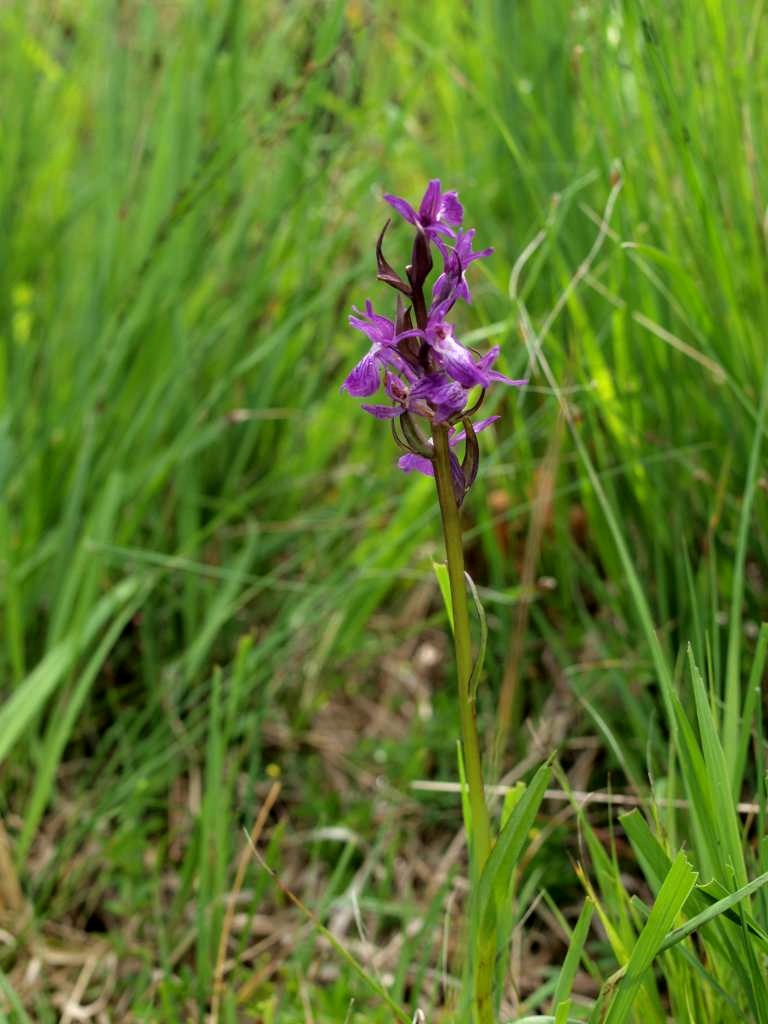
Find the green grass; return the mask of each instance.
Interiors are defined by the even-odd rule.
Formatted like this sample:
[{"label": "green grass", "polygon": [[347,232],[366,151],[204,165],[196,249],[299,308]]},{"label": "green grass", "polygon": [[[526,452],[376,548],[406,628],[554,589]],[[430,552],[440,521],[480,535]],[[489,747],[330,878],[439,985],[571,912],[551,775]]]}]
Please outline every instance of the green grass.
[{"label": "green grass", "polygon": [[[500,1020],[768,1021],[766,888],[744,888],[767,871],[763,724],[766,597],[766,162],[768,63],[763,2],[484,0],[440,4],[440,12],[388,2],[27,3],[0,9],[0,680],[0,814],[24,903],[0,877],[0,1021],[58,1021],[72,992],[83,1005],[105,996],[111,1020],[202,1021],[209,1008],[221,929],[239,855],[276,774],[284,786],[258,848],[268,865],[409,1018],[421,1006],[430,1024],[461,1019],[463,854],[445,855],[461,826],[459,799],[409,789],[415,778],[456,779],[456,711],[443,612],[431,567],[440,527],[431,484],[397,473],[391,437],[337,390],[361,348],[345,321],[349,307],[387,294],[374,280],[373,242],[387,214],[382,191],[417,197],[431,175],[458,189],[480,242],[497,249],[474,278],[475,303],[461,313],[464,338],[502,344],[504,369],[531,386],[490,401],[503,420],[482,437],[481,476],[467,503],[468,559],[489,619],[486,677],[480,682],[481,724],[491,750],[503,688],[511,708],[500,769],[532,768],[558,747],[560,786],[637,793],[641,807],[625,816],[544,800],[499,930],[510,939]],[[220,1021],[390,1021],[393,1013],[252,859],[246,874],[227,951]],[[405,254],[405,232],[393,229],[390,262]]]}]

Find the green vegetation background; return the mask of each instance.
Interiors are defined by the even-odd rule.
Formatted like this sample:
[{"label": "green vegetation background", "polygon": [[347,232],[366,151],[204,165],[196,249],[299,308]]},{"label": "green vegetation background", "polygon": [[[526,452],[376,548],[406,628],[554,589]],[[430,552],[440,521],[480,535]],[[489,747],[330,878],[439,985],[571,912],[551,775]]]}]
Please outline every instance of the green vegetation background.
[{"label": "green vegetation background", "polygon": [[[760,784],[741,701],[759,622],[766,616],[765,480],[759,450],[768,304],[765,4],[711,0],[477,0],[426,5],[356,1],[25,2],[0,8],[0,506],[2,846],[15,865],[2,890],[0,964],[10,1020],[57,1021],[91,954],[97,961],[79,999],[107,991],[113,1020],[202,1020],[210,997],[224,910],[237,856],[275,775],[284,787],[263,847],[272,866],[371,965],[382,948],[381,974],[395,999],[439,1022],[445,891],[426,884],[460,823],[456,798],[409,790],[414,778],[456,779],[453,677],[430,560],[440,549],[432,484],[397,472],[390,434],[338,391],[364,340],[345,323],[350,304],[391,298],[374,280],[373,243],[387,213],[382,191],[417,199],[431,176],[459,190],[479,242],[497,250],[474,276],[475,303],[459,313],[465,339],[502,345],[504,369],[531,386],[490,401],[502,420],[482,438],[483,470],[466,508],[470,562],[489,614],[490,641],[481,717],[489,744],[505,692],[503,772],[558,745],[573,784],[647,792],[649,773],[674,796],[676,766],[658,688],[660,656],[690,710],[690,678],[679,656],[689,642],[706,679],[735,797],[753,799]],[[250,867],[230,953],[222,1020],[389,1020],[385,1009],[314,934],[262,870]],[[572,925],[583,893],[570,862],[583,857],[573,821],[558,829],[550,804],[528,903],[543,886]],[[566,944],[555,939],[539,975],[524,970],[507,994],[510,1014],[546,1008]],[[589,975],[596,985],[621,962],[604,930],[593,932]],[[728,996],[711,1020],[762,1019],[763,1005]],[[666,825],[674,845],[688,838],[685,814]],[[405,256],[406,232],[392,232],[390,262]]]}]

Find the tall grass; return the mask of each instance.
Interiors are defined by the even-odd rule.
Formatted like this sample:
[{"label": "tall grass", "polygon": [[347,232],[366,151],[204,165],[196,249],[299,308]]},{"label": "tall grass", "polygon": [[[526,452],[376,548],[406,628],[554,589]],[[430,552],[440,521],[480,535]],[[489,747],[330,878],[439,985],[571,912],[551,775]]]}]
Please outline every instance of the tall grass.
[{"label": "tall grass", "polygon": [[[564,785],[637,791],[643,807],[609,826],[590,806],[577,810],[580,841],[549,802],[511,904],[504,1019],[767,1020],[765,889],[723,908],[721,901],[766,871],[763,704],[765,585],[766,55],[763,3],[621,0],[442,3],[438,11],[387,2],[32,3],[3,5],[0,173],[0,502],[2,819],[24,904],[0,887],[2,1015],[53,1022],[81,979],[81,1003],[107,992],[114,1020],[201,1020],[209,1005],[226,905],[241,848],[275,774],[285,785],[261,854],[373,974],[376,949],[390,949],[378,983],[411,1015],[421,1005],[430,1022],[455,1019],[461,958],[449,941],[461,881],[424,886],[413,865],[432,864],[458,822],[458,806],[408,794],[414,777],[455,777],[452,695],[439,670],[427,703],[408,657],[441,619],[428,577],[437,522],[429,483],[397,475],[389,440],[336,393],[358,353],[345,311],[365,299],[385,189],[415,198],[433,175],[470,197],[479,236],[497,246],[463,324],[467,339],[500,341],[509,373],[532,378],[527,392],[507,399],[467,513],[490,626],[488,672],[479,695],[490,745],[502,678],[509,707],[500,770],[529,763],[530,728],[559,743]],[[263,870],[249,868],[228,953],[220,1020],[391,1020],[346,961],[333,960]],[[545,906],[572,947],[556,946],[541,976],[519,967],[528,927]],[[721,914],[668,947],[670,931],[714,905]],[[430,621],[408,615],[415,592]]]}]

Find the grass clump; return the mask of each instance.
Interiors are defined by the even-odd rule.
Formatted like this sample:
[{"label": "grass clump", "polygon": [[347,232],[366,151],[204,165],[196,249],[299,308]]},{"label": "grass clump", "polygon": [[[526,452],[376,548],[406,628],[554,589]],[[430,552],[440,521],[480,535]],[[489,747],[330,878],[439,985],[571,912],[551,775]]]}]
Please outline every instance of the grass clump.
[{"label": "grass clump", "polygon": [[[765,398],[765,22],[759,2],[654,5],[640,1],[442,4],[439,17],[389,2],[113,4],[9,2],[0,13],[2,145],[0,149],[0,755],[0,1013],[12,1021],[56,1021],[92,1005],[109,1020],[202,1021],[210,1010],[222,930],[243,844],[277,775],[283,786],[257,846],[263,860],[408,1015],[423,1008],[429,1024],[456,1019],[463,954],[458,922],[465,894],[458,797],[410,789],[412,780],[456,781],[452,696],[442,615],[430,564],[437,521],[429,483],[396,478],[390,449],[336,391],[357,350],[344,311],[365,299],[381,191],[413,196],[434,175],[470,196],[479,234],[497,244],[461,328],[464,340],[501,342],[505,373],[531,377],[527,391],[499,403],[504,415],[468,507],[468,561],[489,615],[487,671],[479,692],[482,736],[503,729],[498,775],[514,783],[558,747],[561,792],[593,790],[638,801],[638,808],[546,797],[510,898],[500,1020],[766,1021],[766,889],[744,890],[768,871],[764,838]],[[246,869],[227,942],[219,1020],[390,1021],[393,1014],[311,926],[254,860]]]}]

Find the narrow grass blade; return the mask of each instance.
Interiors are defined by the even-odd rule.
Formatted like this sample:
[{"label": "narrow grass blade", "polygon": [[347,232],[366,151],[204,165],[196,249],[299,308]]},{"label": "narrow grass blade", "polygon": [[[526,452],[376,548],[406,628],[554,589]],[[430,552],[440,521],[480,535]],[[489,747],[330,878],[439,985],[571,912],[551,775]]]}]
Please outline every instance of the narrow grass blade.
[{"label": "narrow grass blade", "polygon": [[[0,989],[7,999],[12,1009],[16,1015],[16,1020],[13,1024],[33,1024],[32,1020],[27,1014],[18,995],[6,975],[0,969]],[[0,1022],[5,1022],[9,1019],[3,1015],[0,1018]]]},{"label": "narrow grass blade", "polygon": [[19,863],[23,863],[36,833],[39,823],[53,791],[57,770],[66,745],[85,701],[107,657],[120,636],[125,626],[141,605],[149,587],[144,587],[116,616],[80,674],[71,690],[62,695],[64,700],[57,713],[52,716],[40,749],[34,787],[25,807],[24,822],[16,844],[16,857]]},{"label": "narrow grass blade", "polygon": [[551,776],[551,770],[548,762],[539,769],[512,812],[508,821],[495,843],[479,881],[477,899],[478,922],[483,931],[493,929],[495,933],[497,911],[506,898],[513,873],[534,821]]},{"label": "narrow grass blade", "polygon": [[284,894],[312,925],[330,944],[339,956],[366,985],[369,989],[383,1001],[395,1016],[397,1020],[406,1024],[411,1024],[411,1018],[389,995],[376,979],[371,976],[353,955],[299,898],[286,886],[269,866],[255,847],[252,847],[254,856]]},{"label": "narrow grass blade", "polygon": [[484,664],[487,644],[488,630],[486,617],[476,586],[469,573],[465,572],[465,576],[479,620],[480,634],[478,650],[468,684],[470,699],[475,699],[482,669]]},{"label": "narrow grass blade", "polygon": [[716,902],[687,922],[667,935],[659,947],[659,953],[667,950],[709,922],[721,915],[726,913],[747,897],[758,891],[768,883],[768,871],[722,899]]},{"label": "narrow grass blade", "polygon": [[713,847],[720,855],[721,881],[726,885],[729,880],[729,871],[733,871],[737,886],[744,886],[747,881],[743,850],[734,799],[732,793],[725,753],[718,736],[702,678],[693,658],[693,653],[689,644],[688,656],[707,778],[707,795],[712,802],[707,815],[716,832],[712,837]]},{"label": "narrow grass blade", "polygon": [[757,645],[747,685],[747,692],[745,696],[742,720],[742,726],[739,733],[739,744],[732,776],[735,781],[744,779],[747,755],[752,734],[752,725],[755,714],[759,706],[760,697],[763,689],[762,683],[768,649],[768,623],[763,622],[760,628]]},{"label": "narrow grass blade", "polygon": [[570,994],[594,913],[594,906],[588,898],[584,903],[569,941],[568,951],[559,975],[557,985],[553,999],[553,1004],[556,1009],[557,1024],[561,1024],[561,1005],[570,1005]]},{"label": "narrow grass blade", "polygon": [[41,662],[16,689],[0,710],[0,762],[4,759],[19,737],[65,678],[78,656],[92,641],[105,624],[116,615],[135,597],[140,581],[136,578],[129,578],[116,585],[94,608],[81,634],[77,635],[70,634],[53,647]]},{"label": "narrow grass blade", "polygon": [[[642,871],[653,892],[657,892],[672,863],[669,857],[651,831],[639,810],[635,809],[627,814],[620,816],[620,821],[629,839]],[[700,914],[732,894],[728,893],[719,897],[708,891],[711,883],[698,886],[694,889],[684,909],[686,913]],[[765,953],[768,953],[768,933],[749,915],[737,915],[733,910],[725,909],[724,916],[733,924],[746,926]]]},{"label": "narrow grass blade", "polygon": [[612,1000],[604,1024],[621,1024],[628,1019],[638,990],[643,983],[645,975],[661,948],[670,926],[680,912],[695,884],[698,877],[682,852],[676,858],[659,892],[650,914],[631,952],[627,965],[622,970],[616,993]]},{"label": "narrow grass blade", "polygon": [[433,569],[436,576],[448,618],[451,630],[453,631],[453,612],[448,571],[446,563],[432,561]]},{"label": "narrow grass blade", "polygon": [[730,610],[724,700],[723,741],[726,762],[730,767],[730,791],[737,798],[741,777],[735,773],[739,765],[740,740],[739,735],[743,713],[740,682],[741,662],[742,609],[744,593],[744,576],[749,528],[753,503],[758,481],[763,434],[768,408],[768,369],[763,378],[760,404],[753,437],[742,504],[737,545],[735,556]]}]

